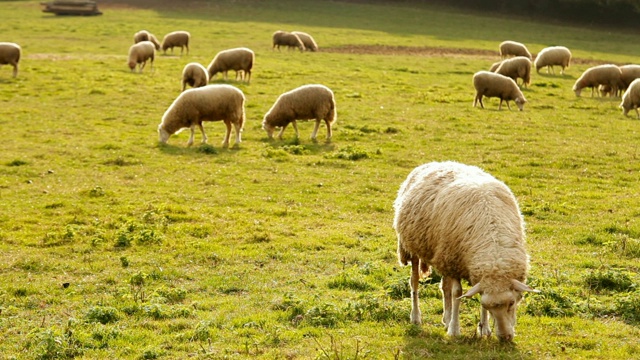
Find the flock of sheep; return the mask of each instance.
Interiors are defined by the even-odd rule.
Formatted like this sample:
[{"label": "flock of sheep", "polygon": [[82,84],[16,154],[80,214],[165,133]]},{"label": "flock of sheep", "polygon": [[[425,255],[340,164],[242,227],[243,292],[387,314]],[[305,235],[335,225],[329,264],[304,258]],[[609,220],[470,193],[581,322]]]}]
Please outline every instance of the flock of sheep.
[{"label": "flock of sheep", "polygon": [[[491,336],[490,315],[494,320],[496,336],[502,340],[510,341],[515,337],[516,309],[525,292],[539,292],[525,284],[529,265],[529,258],[525,249],[524,222],[515,197],[505,184],[478,168],[454,162],[433,162],[416,167],[401,185],[394,203],[395,214],[392,226],[397,234],[397,249],[399,262],[404,265],[411,263],[412,272],[410,281],[412,306],[410,319],[413,324],[421,324],[418,294],[419,279],[429,273],[432,267],[442,275],[441,287],[444,305],[443,322],[449,336],[460,335],[459,310],[461,299],[481,294],[481,314],[477,331],[482,336]],[[239,145],[245,120],[245,96],[241,90],[229,84],[208,85],[217,73],[223,73],[226,81],[228,71],[236,70],[236,78],[249,83],[255,56],[248,48],[234,48],[218,52],[207,68],[197,63],[189,63],[183,68],[182,91],[165,112],[158,128],[159,140],[165,144],[171,135],[183,129],[191,129],[188,145],[193,145],[196,126],[201,130],[203,143],[208,140],[203,127],[203,121],[223,121],[227,128],[222,147],[229,147],[232,127],[235,131],[235,144]],[[482,97],[500,97],[500,109],[503,101],[514,101],[521,111],[527,101],[516,82],[521,78],[523,87],[529,85],[532,65],[539,71],[545,67],[553,72],[553,66],[561,66],[563,74],[571,60],[571,52],[566,47],[558,46],[542,49],[533,63],[531,54],[523,44],[507,41],[500,45],[501,61],[493,65],[489,71],[479,71],[472,76],[476,94],[473,104],[483,106]],[[279,139],[290,122],[299,137],[296,120],[316,120],[311,138],[315,141],[321,121],[326,122],[328,142],[332,136],[331,126],[337,119],[334,94],[327,86],[308,84],[281,94],[264,117],[262,126],[270,139],[279,127]],[[578,97],[582,88],[589,87],[613,95],[625,90],[621,105],[626,113],[640,104],[640,66],[601,65],[587,69],[572,87]],[[156,51],[179,47],[189,52],[190,33],[183,31],[170,32],[160,43],[149,31],[141,30],[134,35],[134,43],[129,50],[128,67],[141,72],[148,60],[152,67]],[[272,35],[273,50],[282,46],[295,49],[315,51],[319,49],[312,37],[306,33],[278,31]],[[11,64],[14,68],[13,76],[17,76],[21,47],[12,43],[0,43],[0,64]],[[473,286],[463,295],[461,279],[469,281]]]},{"label": "flock of sheep", "polygon": [[[522,86],[525,87],[531,83],[531,69],[534,65],[537,73],[545,67],[555,74],[553,66],[560,66],[562,75],[565,69],[569,67],[572,56],[571,51],[563,46],[553,46],[542,49],[537,55],[532,64],[532,55],[524,44],[513,41],[504,41],[498,46],[502,60],[493,64],[488,71],[480,71],[474,74],[473,83],[476,90],[476,96],[473,104],[474,108],[478,103],[483,109],[482,97],[496,97],[500,98],[499,110],[504,100],[510,110],[509,101],[514,101],[520,110],[523,110],[524,105],[527,101],[517,83],[518,79],[522,79]],[[611,64],[605,64],[591,67],[585,70],[575,83],[572,90],[579,97],[583,88],[592,88],[591,96],[596,90],[603,96],[609,93],[609,96],[622,95],[621,107],[625,117],[630,109],[635,109],[639,119],[638,105],[640,107],[640,81],[634,82],[640,78],[640,65],[627,65],[619,66]]]}]

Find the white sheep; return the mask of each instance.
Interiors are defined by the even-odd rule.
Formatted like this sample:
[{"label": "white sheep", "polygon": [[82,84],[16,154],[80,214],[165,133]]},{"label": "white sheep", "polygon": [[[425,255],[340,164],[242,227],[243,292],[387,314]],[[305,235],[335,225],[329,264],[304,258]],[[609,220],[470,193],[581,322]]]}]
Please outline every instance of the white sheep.
[{"label": "white sheep", "polygon": [[318,46],[313,37],[307,33],[304,32],[294,31],[291,33],[293,34],[299,37],[299,38],[302,42],[306,50],[313,51],[313,52],[318,51]]},{"label": "white sheep", "polygon": [[13,78],[17,77],[19,67],[19,63],[21,56],[21,48],[18,44],[9,42],[0,42],[0,65],[11,65],[13,68]]},{"label": "white sheep", "polygon": [[623,115],[627,116],[629,110],[634,109],[637,114],[637,118],[640,119],[640,113],[638,110],[638,106],[640,106],[640,78],[633,80],[624,93],[622,97],[622,101],[620,106],[623,110]]},{"label": "white sheep", "polygon": [[547,66],[547,75],[549,72],[549,68],[555,74],[553,66],[561,66],[562,69],[560,73],[564,75],[564,70],[569,67],[571,61],[572,55],[569,49],[563,46],[553,46],[542,49],[537,55],[534,63],[537,73],[539,73],[540,69]]},{"label": "white sheep", "polygon": [[187,64],[183,69],[182,76],[182,91],[184,91],[187,85],[194,87],[201,87],[207,85],[209,81],[208,72],[204,66],[196,62],[192,62]]},{"label": "white sheep", "polygon": [[579,97],[583,88],[592,88],[591,96],[593,96],[594,89],[597,89],[601,85],[606,85],[610,86],[612,94],[616,94],[621,82],[621,71],[618,66],[610,64],[605,64],[592,67],[587,69],[583,73],[573,86],[573,90],[578,97]]},{"label": "white sheep", "polygon": [[[397,249],[399,262],[403,265],[410,263],[412,272],[410,281],[412,305],[410,320],[414,324],[421,325],[421,313],[419,308],[418,289],[420,277],[428,275],[432,266],[442,277],[441,288],[444,303],[443,322],[449,336],[460,336],[459,309],[461,298],[481,294],[481,314],[478,329],[480,336],[491,336],[488,314],[494,319],[496,336],[502,340],[512,341],[515,335],[516,309],[525,291],[539,292],[525,284],[527,276],[529,258],[525,249],[524,223],[515,197],[505,184],[479,168],[454,162],[432,162],[415,168],[401,186],[394,204],[395,214],[393,224],[398,240]],[[461,278],[473,285],[466,293],[462,292]]]},{"label": "white sheep", "polygon": [[181,47],[181,56],[185,47],[187,55],[189,54],[190,33],[186,31],[175,31],[165,35],[162,42],[161,48],[165,54],[167,49],[171,48],[173,54],[173,47]]},{"label": "white sheep", "polygon": [[134,34],[134,44],[143,41],[151,41],[154,45],[156,50],[160,50],[160,43],[156,37],[151,33],[146,30],[140,30]]},{"label": "white sheep", "polygon": [[519,88],[514,80],[503,75],[486,71],[479,71],[473,75],[473,83],[476,90],[476,96],[473,105],[475,107],[479,101],[482,108],[484,108],[482,100],[483,96],[490,97],[500,97],[499,110],[501,110],[502,101],[506,101],[507,105],[510,111],[509,100],[513,100],[521,112],[526,101],[526,100],[522,92]]},{"label": "white sheep", "polygon": [[227,74],[230,69],[236,71],[236,81],[240,75],[240,80],[246,80],[249,84],[251,76],[251,72],[255,59],[255,55],[253,51],[247,48],[241,47],[221,51],[216,55],[207,68],[210,81],[212,81],[216,74],[220,72],[224,73],[224,80],[227,81]]},{"label": "white sheep", "polygon": [[133,72],[139,63],[139,72],[141,72],[145,66],[147,61],[150,61],[150,66],[153,70],[153,63],[155,55],[155,45],[150,41],[142,41],[131,46],[129,50],[128,65],[132,72]]},{"label": "white sheep", "polygon": [[532,65],[531,61],[529,58],[522,56],[518,56],[502,61],[498,67],[494,72],[511,78],[517,83],[517,79],[520,78],[523,80],[523,86],[526,87],[530,82],[531,67]]},{"label": "white sheep", "polygon": [[337,120],[336,105],[333,92],[327,87],[323,85],[312,84],[302,86],[280,95],[269,111],[265,114],[262,125],[263,129],[267,132],[268,137],[272,139],[275,128],[281,127],[278,138],[282,139],[283,132],[289,123],[293,125],[297,138],[299,135],[296,120],[315,120],[315,126],[311,136],[311,140],[315,141],[321,120],[324,120],[327,127],[327,141],[330,141],[332,134],[332,124]]},{"label": "white sheep", "polygon": [[226,134],[222,144],[225,148],[229,146],[232,124],[235,129],[236,136],[235,141],[235,147],[241,143],[241,134],[245,119],[245,113],[244,109],[245,97],[241,90],[230,85],[221,84],[219,85],[210,85],[186,90],[178,96],[164,114],[161,123],[158,127],[159,141],[165,144],[171,135],[185,128],[190,128],[191,132],[187,145],[191,146],[194,141],[195,127],[199,127],[203,138],[201,143],[207,143],[207,138],[202,123],[206,121],[223,121],[226,126]]},{"label": "white sheep", "polygon": [[305,50],[304,44],[300,38],[296,35],[292,33],[284,31],[278,31],[274,32],[272,36],[273,48],[280,50],[280,46],[286,46],[290,49],[293,47],[298,48],[301,52]]},{"label": "white sheep", "polygon": [[623,91],[628,88],[635,79],[640,78],[640,65],[632,64],[620,66],[619,67],[621,71],[621,90]]},{"label": "white sheep", "polygon": [[525,45],[521,43],[513,41],[504,41],[499,45],[499,49],[501,57],[504,58],[511,56],[524,56],[530,59],[532,58],[531,54]]}]

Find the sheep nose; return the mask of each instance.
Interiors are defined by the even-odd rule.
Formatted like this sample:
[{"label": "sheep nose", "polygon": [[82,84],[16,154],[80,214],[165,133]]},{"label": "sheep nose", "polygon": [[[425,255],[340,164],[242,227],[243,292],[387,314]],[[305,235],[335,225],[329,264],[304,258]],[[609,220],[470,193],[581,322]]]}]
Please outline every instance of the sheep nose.
[{"label": "sheep nose", "polygon": [[514,336],[513,334],[505,334],[500,337],[501,340],[507,342],[511,342],[513,340]]}]

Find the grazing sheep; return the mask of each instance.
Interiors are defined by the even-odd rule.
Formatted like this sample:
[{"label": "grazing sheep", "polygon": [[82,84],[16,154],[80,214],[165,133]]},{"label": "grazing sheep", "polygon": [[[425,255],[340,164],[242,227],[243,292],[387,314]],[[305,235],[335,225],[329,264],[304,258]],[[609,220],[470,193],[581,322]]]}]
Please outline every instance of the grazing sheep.
[{"label": "grazing sheep", "polygon": [[227,74],[230,69],[236,71],[236,81],[240,75],[240,80],[246,80],[250,84],[251,72],[255,58],[254,52],[250,49],[241,47],[220,51],[214,58],[207,68],[209,76],[209,80],[212,81],[215,75],[221,71],[224,75],[224,80],[227,81]]},{"label": "grazing sheep", "polygon": [[[479,168],[454,162],[432,162],[415,168],[401,186],[394,204],[395,214],[393,225],[398,237],[397,249],[399,262],[403,265],[411,263],[411,290],[412,308],[410,318],[413,324],[421,325],[421,313],[419,308],[418,289],[420,277],[428,275],[432,266],[442,277],[441,288],[444,306],[443,322],[449,336],[460,336],[459,309],[461,298],[481,294],[481,313],[478,331],[480,336],[491,336],[488,314],[493,318],[497,337],[502,340],[511,341],[515,336],[516,309],[525,291],[539,292],[525,284],[529,265],[525,245],[524,223],[515,197],[505,184]],[[473,287],[463,294],[460,279],[466,279]]]},{"label": "grazing sheep", "polygon": [[537,73],[539,73],[540,69],[547,66],[547,74],[549,74],[549,68],[555,74],[553,66],[557,65],[562,67],[561,74],[565,75],[564,74],[564,70],[569,67],[571,60],[572,55],[569,49],[563,46],[555,46],[542,49],[537,55],[534,63]]},{"label": "grazing sheep", "polygon": [[611,87],[612,94],[616,94],[621,82],[621,71],[618,66],[610,64],[605,64],[592,67],[584,71],[580,78],[575,83],[573,87],[575,94],[579,97],[583,88],[589,87],[592,91],[590,96],[593,96],[594,89],[597,89],[599,85],[607,85]]},{"label": "grazing sheep", "polygon": [[504,41],[499,45],[499,49],[501,57],[504,58],[511,56],[523,56],[529,58],[527,59],[532,59],[531,53],[529,52],[527,48],[524,44],[512,41]]},{"label": "grazing sheep", "polygon": [[273,43],[273,48],[280,50],[280,46],[286,46],[290,49],[294,47],[298,48],[301,52],[305,50],[304,44],[300,38],[296,35],[292,33],[284,31],[275,31],[272,37]]},{"label": "grazing sheep", "polygon": [[526,99],[514,80],[503,75],[486,71],[479,71],[473,75],[473,83],[476,90],[476,96],[473,105],[475,107],[478,101],[483,109],[484,107],[482,100],[483,96],[490,97],[496,97],[500,98],[499,110],[501,110],[502,101],[506,101],[507,105],[510,111],[509,100],[513,100],[521,112],[526,101]]},{"label": "grazing sheep", "polygon": [[165,35],[162,42],[161,48],[165,54],[167,49],[171,48],[171,52],[173,53],[173,48],[179,46],[181,49],[181,56],[185,47],[186,47],[186,52],[188,56],[189,52],[190,33],[186,31],[175,31]]},{"label": "grazing sheep", "polygon": [[202,143],[207,143],[207,138],[202,123],[204,121],[217,121],[222,120],[226,126],[226,134],[222,144],[225,148],[229,146],[232,124],[236,131],[235,146],[239,145],[241,141],[241,133],[245,119],[244,105],[245,97],[241,90],[230,85],[222,84],[220,85],[210,85],[186,90],[179,95],[163,115],[161,123],[158,127],[159,141],[165,144],[171,135],[185,128],[190,128],[191,132],[187,145],[191,146],[194,141],[195,127],[199,127],[203,137]]},{"label": "grazing sheep", "polygon": [[11,65],[13,68],[13,78],[17,77],[19,67],[19,63],[21,55],[21,47],[17,44],[9,42],[0,42],[0,65]]},{"label": "grazing sheep", "polygon": [[140,64],[139,71],[141,73],[146,64],[147,60],[149,60],[151,65],[150,65],[153,70],[153,63],[155,55],[155,46],[152,42],[148,41],[142,41],[131,46],[129,50],[128,65],[132,72],[136,69],[136,65]]},{"label": "grazing sheep", "polygon": [[527,57],[517,56],[512,58],[504,60],[494,72],[511,78],[517,83],[517,79],[520,78],[523,80],[523,86],[525,87],[530,84],[531,62]]},{"label": "grazing sheep", "polygon": [[299,37],[303,44],[306,50],[313,51],[313,52],[318,51],[318,46],[312,36],[304,32],[294,31],[291,33]]},{"label": "grazing sheep", "polygon": [[146,30],[141,30],[134,34],[134,44],[143,41],[151,41],[154,45],[156,50],[160,50],[160,44],[157,38],[152,34]]},{"label": "grazing sheep", "polygon": [[271,140],[273,133],[276,127],[281,127],[278,137],[281,141],[284,130],[290,122],[293,126],[297,137],[299,136],[296,120],[308,120],[315,119],[316,123],[311,136],[311,140],[315,141],[321,120],[325,121],[327,128],[327,142],[329,142],[332,136],[332,131],[331,126],[337,119],[335,99],[333,92],[327,87],[322,85],[313,84],[302,86],[280,95],[274,104],[264,117],[262,126]]},{"label": "grazing sheep", "polygon": [[637,118],[640,119],[640,113],[638,110],[638,106],[640,106],[640,78],[633,80],[624,93],[622,97],[622,101],[620,106],[623,110],[623,115],[627,116],[630,109],[635,109],[637,114]]},{"label": "grazing sheep", "polygon": [[204,66],[195,62],[193,62],[186,65],[183,70],[182,75],[182,92],[186,89],[187,84],[192,87],[199,87],[206,86],[209,81],[208,72]]}]

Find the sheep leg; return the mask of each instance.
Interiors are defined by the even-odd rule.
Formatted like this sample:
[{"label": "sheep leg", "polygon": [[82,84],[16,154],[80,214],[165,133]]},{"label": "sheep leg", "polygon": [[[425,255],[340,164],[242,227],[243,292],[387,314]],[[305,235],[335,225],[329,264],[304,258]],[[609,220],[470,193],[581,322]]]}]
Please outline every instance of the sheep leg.
[{"label": "sheep leg", "polygon": [[482,95],[479,93],[477,93],[476,98],[474,100],[474,105],[472,106],[476,107],[476,105],[478,102],[483,110],[484,108],[484,106],[482,100],[483,95]]},{"label": "sheep leg", "polygon": [[13,66],[13,76],[14,78],[17,77],[18,71],[18,66],[17,64]]},{"label": "sheep leg", "polygon": [[640,119],[640,113],[637,106],[634,106],[635,110],[637,114],[637,118]]},{"label": "sheep leg", "polygon": [[195,133],[195,129],[196,125],[192,125],[190,128],[190,137],[188,140],[187,144],[188,148],[190,145],[191,147],[194,142]]},{"label": "sheep leg", "polygon": [[224,120],[224,123],[226,127],[226,132],[225,137],[223,141],[222,146],[224,148],[228,148],[230,139],[231,129],[231,122],[228,120]]},{"label": "sheep leg", "polygon": [[441,280],[440,287],[443,297],[443,313],[442,322],[445,326],[445,330],[449,331],[448,330],[451,319],[451,283],[448,279],[443,277]]},{"label": "sheep leg", "polygon": [[[296,136],[296,138],[299,138],[299,133],[296,120],[294,120],[291,122],[295,132]],[[312,139],[314,138],[312,134]]]},{"label": "sheep leg", "polygon": [[332,131],[331,124],[329,120],[325,119],[325,121],[327,128],[327,137],[326,141],[329,142],[331,140],[332,136]]},{"label": "sheep leg", "polygon": [[505,100],[506,104],[507,104],[508,110],[511,110],[509,103],[509,101],[507,100]]},{"label": "sheep leg", "polygon": [[[278,135],[279,140],[282,140],[282,137],[285,130],[288,124],[284,124],[286,125],[283,125]],[[297,128],[296,131],[297,133]]]},{"label": "sheep leg", "polygon": [[502,102],[503,104],[503,100],[501,97],[498,110],[501,110]]},{"label": "sheep leg", "polygon": [[459,280],[450,277],[446,277],[442,280],[450,282],[450,290],[449,295],[451,303],[451,312],[450,317],[451,317],[448,328],[447,333],[450,336],[460,336],[459,312],[460,302],[461,302],[460,298],[462,295],[462,290],[461,285]]},{"label": "sheep leg", "polygon": [[241,142],[241,129],[238,123],[233,123],[236,135],[235,143],[234,146],[239,146],[239,145]]},{"label": "sheep leg", "polygon": [[317,133],[319,129],[321,119],[316,119],[315,126],[314,124],[314,129],[311,136],[311,139],[315,142],[317,138]]},{"label": "sheep leg", "polygon": [[206,136],[202,122],[201,121],[198,125],[199,128],[202,134],[202,142],[203,144],[207,142],[208,140],[207,136]]},{"label": "sheep leg", "polygon": [[419,307],[419,292],[420,266],[418,257],[415,256],[410,259],[412,272],[410,282],[411,292],[412,308],[410,317],[411,323],[417,325],[421,325],[421,313]]},{"label": "sheep leg", "polygon": [[492,332],[490,327],[489,320],[489,314],[487,310],[483,307],[481,305],[481,314],[480,319],[477,330],[480,337],[485,336],[490,336]]}]

